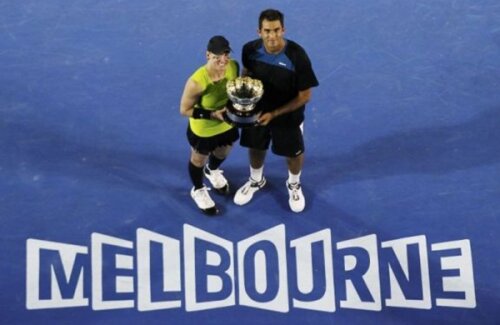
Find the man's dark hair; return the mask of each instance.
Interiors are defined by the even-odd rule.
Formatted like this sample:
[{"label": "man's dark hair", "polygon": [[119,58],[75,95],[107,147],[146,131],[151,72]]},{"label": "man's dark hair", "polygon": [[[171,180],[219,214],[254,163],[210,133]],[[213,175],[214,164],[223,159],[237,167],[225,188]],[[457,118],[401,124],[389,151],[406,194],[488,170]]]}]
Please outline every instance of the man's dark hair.
[{"label": "man's dark hair", "polygon": [[281,24],[282,27],[284,27],[284,15],[280,11],[273,9],[267,9],[263,11],[262,11],[259,17],[259,29],[261,29],[263,20],[274,21],[279,20]]}]

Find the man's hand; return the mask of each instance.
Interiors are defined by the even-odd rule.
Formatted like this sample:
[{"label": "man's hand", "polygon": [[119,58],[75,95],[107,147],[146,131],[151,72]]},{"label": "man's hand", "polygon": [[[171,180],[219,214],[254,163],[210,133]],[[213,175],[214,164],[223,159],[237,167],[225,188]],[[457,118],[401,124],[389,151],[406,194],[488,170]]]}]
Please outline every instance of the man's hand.
[{"label": "man's hand", "polygon": [[269,124],[274,117],[275,117],[273,112],[265,112],[267,113],[262,113],[259,117],[257,121],[259,125],[265,126],[265,125]]}]

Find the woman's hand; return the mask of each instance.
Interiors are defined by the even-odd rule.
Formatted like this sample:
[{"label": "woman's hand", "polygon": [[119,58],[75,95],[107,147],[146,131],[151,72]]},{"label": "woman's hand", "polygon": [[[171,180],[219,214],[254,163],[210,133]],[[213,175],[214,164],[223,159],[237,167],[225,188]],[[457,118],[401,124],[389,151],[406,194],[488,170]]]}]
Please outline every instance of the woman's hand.
[{"label": "woman's hand", "polygon": [[226,107],[223,108],[215,111],[214,110],[211,114],[211,118],[215,120],[225,121],[223,113],[226,111]]}]

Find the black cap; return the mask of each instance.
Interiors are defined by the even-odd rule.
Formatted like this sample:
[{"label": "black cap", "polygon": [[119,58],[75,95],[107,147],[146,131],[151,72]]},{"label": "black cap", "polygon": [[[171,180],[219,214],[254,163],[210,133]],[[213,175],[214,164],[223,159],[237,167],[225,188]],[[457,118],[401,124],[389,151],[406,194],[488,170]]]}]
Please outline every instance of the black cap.
[{"label": "black cap", "polygon": [[231,50],[229,43],[229,42],[225,37],[218,35],[217,36],[213,36],[209,41],[207,47],[207,51],[211,52],[217,55],[224,54],[222,53],[230,52]]}]

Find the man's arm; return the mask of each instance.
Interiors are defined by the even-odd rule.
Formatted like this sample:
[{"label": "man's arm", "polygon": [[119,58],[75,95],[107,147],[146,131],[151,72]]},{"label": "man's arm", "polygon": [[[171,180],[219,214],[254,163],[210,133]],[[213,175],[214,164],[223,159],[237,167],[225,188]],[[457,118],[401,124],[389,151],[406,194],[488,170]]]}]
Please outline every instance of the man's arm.
[{"label": "man's arm", "polygon": [[299,92],[297,96],[288,102],[284,105],[270,112],[264,113],[260,116],[258,120],[259,124],[263,125],[267,125],[273,119],[281,115],[289,113],[294,111],[298,109],[304,105],[310,100],[312,93],[312,88],[307,89]]},{"label": "man's arm", "polygon": [[242,74],[243,78],[245,76],[249,76],[249,70],[245,67],[244,66],[242,70]]}]

